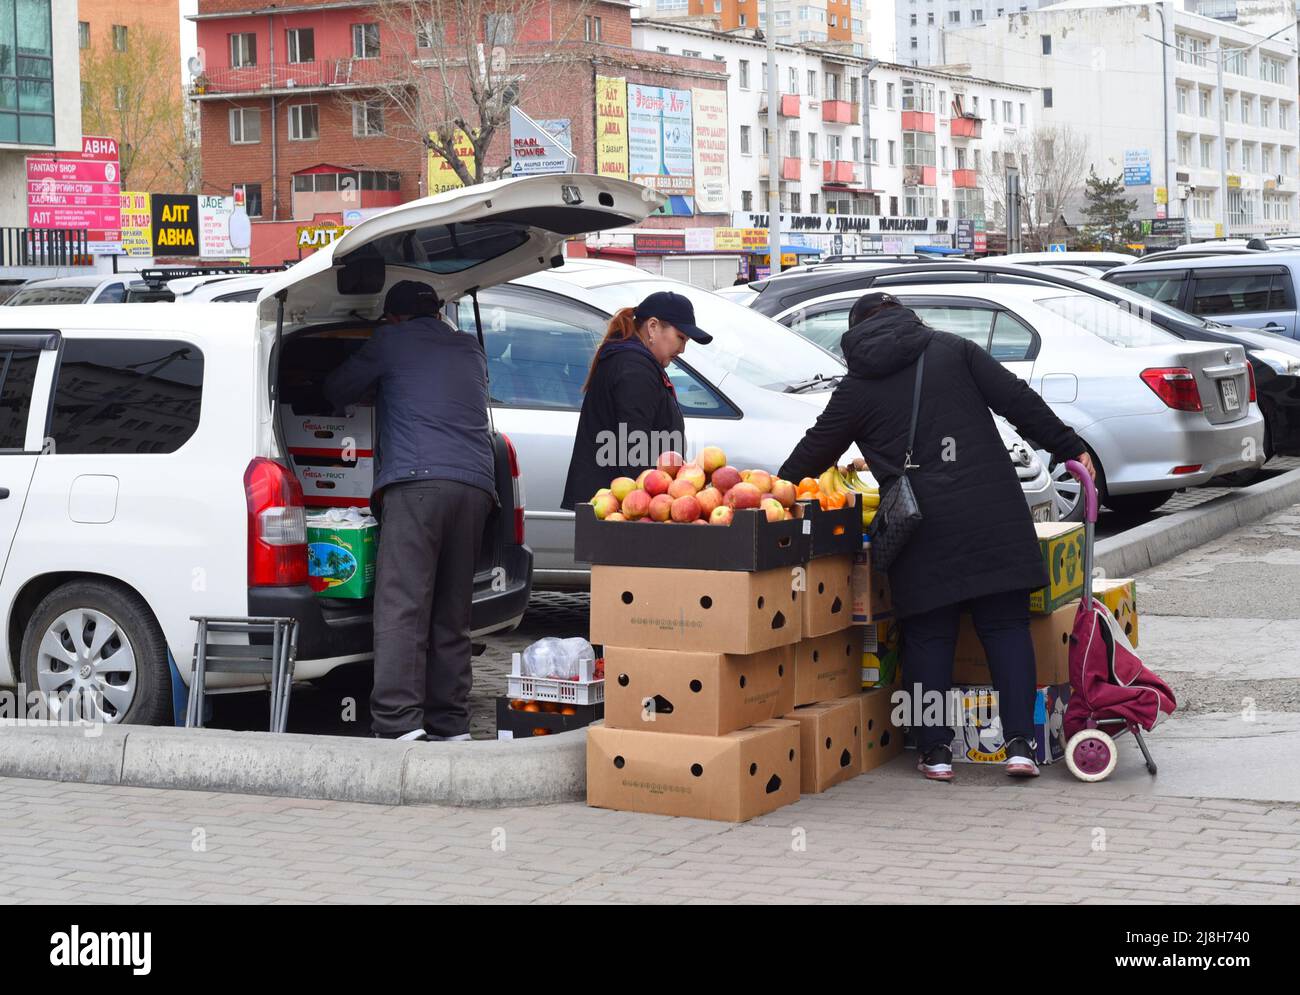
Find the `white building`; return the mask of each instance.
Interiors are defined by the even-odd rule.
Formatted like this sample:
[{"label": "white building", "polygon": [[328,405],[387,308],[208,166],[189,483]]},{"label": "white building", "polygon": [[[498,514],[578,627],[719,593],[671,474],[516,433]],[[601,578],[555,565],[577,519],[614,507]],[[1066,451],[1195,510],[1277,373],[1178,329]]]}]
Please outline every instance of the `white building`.
[{"label": "white building", "polygon": [[[996,147],[1033,125],[1034,91],[1026,87],[928,69],[880,63],[811,46],[777,46],[780,176],[778,185],[786,243],[842,252],[903,251],[922,244],[954,246],[958,220],[981,220],[985,217],[984,187]],[[644,20],[633,22],[633,47],[675,54],[692,53],[726,63],[728,75],[729,180],[735,228],[767,228],[769,171],[766,87],[767,50],[765,42],[679,23]]]},{"label": "white building", "polygon": [[[1124,175],[1131,196],[1139,200],[1139,217],[1188,217],[1191,237],[1214,237],[1227,225],[1234,236],[1292,229],[1297,215],[1298,143],[1296,25],[1291,19],[1272,40],[1225,22],[1158,3],[1130,3],[1119,0],[1070,0],[979,28],[946,34],[946,58],[952,67],[995,78],[1013,74],[1038,88],[1037,116],[1044,125],[1064,127],[1087,138],[1089,162],[1101,177]],[[1221,106],[1226,116],[1221,139],[1219,117]],[[1222,51],[1222,86],[1217,71]]]},{"label": "white building", "polygon": [[1053,0],[895,0],[896,55],[890,56],[899,63],[921,66],[943,64],[943,37],[947,32],[981,26],[1012,14],[1035,10]]}]

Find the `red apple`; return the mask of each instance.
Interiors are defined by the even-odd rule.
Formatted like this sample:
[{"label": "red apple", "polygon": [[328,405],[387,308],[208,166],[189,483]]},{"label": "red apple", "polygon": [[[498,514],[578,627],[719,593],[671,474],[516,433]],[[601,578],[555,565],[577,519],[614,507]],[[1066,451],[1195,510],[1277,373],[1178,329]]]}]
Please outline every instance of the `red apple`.
[{"label": "red apple", "polygon": [[688,480],[684,480],[679,477],[673,480],[668,489],[667,494],[674,498],[685,496],[695,496],[697,492],[697,488]]},{"label": "red apple", "polygon": [[645,480],[652,471],[652,469],[646,469],[640,473],[635,482],[637,488],[645,489]]},{"label": "red apple", "polygon": [[657,495],[651,499],[649,509],[648,518],[656,522],[667,522],[671,516],[671,509],[674,499],[665,493]]},{"label": "red apple", "polygon": [[725,465],[713,471],[711,478],[712,485],[724,495],[735,486],[742,482],[741,473],[730,465]]},{"label": "red apple", "polygon": [[673,451],[669,451],[660,454],[657,464],[657,469],[662,472],[666,473],[670,478],[675,478],[679,469],[684,465],[684,460],[680,453]]},{"label": "red apple", "polygon": [[769,497],[763,499],[760,504],[760,509],[764,511],[769,522],[778,522],[784,520],[786,510],[777,499]]},{"label": "red apple", "polygon": [[725,494],[724,500],[727,506],[737,510],[753,508],[758,508],[762,499],[762,494],[753,484],[745,483],[738,483]]},{"label": "red apple", "polygon": [[766,494],[771,492],[773,484],[773,476],[766,471],[760,470],[752,470],[746,481],[756,487],[761,493]]},{"label": "red apple", "polygon": [[719,447],[710,446],[703,449],[697,457],[699,464],[706,473],[711,474],[726,464],[726,455]]},{"label": "red apple", "polygon": [[645,478],[643,487],[652,497],[666,493],[672,482],[672,476],[660,470],[652,470]]},{"label": "red apple", "polygon": [[697,465],[688,464],[682,468],[678,472],[676,480],[680,481],[685,480],[693,484],[697,492],[705,487],[707,482],[707,477],[703,469]]},{"label": "red apple", "polygon": [[792,507],[797,497],[797,491],[795,486],[792,482],[780,479],[776,479],[773,483],[771,492],[773,497],[777,499],[784,507],[788,508]]},{"label": "red apple", "polygon": [[637,489],[638,485],[632,478],[626,477],[618,477],[611,484],[610,491],[616,499],[621,502],[633,491]]},{"label": "red apple", "polygon": [[712,512],[718,507],[722,506],[723,496],[715,487],[709,486],[700,491],[696,496],[701,505],[702,515],[706,517],[711,516]]},{"label": "red apple", "polygon": [[733,518],[733,509],[725,505],[721,505],[712,512],[709,517],[709,524],[714,525],[731,525]]},{"label": "red apple", "polygon": [[642,518],[648,513],[651,499],[649,494],[645,490],[637,489],[630,492],[624,499],[622,503],[622,514],[629,520],[636,520]]},{"label": "red apple", "polygon": [[605,519],[605,521],[629,521],[629,519],[620,513],[615,513],[608,515]]},{"label": "red apple", "polygon": [[673,500],[671,506],[671,517],[674,522],[683,523],[693,522],[699,518],[701,509],[698,499],[692,495],[684,495]]},{"label": "red apple", "polygon": [[609,493],[605,493],[593,498],[591,503],[594,509],[597,518],[603,520],[611,514],[619,512],[621,507],[618,501]]}]

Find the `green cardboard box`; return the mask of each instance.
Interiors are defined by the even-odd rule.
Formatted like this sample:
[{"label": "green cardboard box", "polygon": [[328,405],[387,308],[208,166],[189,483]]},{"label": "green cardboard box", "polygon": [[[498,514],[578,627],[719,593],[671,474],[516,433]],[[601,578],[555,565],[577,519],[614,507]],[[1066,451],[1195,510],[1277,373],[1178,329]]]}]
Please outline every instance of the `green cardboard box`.
[{"label": "green cardboard box", "polygon": [[1083,588],[1083,559],[1085,534],[1083,524],[1063,522],[1035,523],[1040,551],[1049,575],[1048,585],[1030,593],[1030,612],[1036,614],[1051,614],[1059,608],[1081,597]]},{"label": "green cardboard box", "polygon": [[378,525],[342,523],[312,524],[310,518],[306,528],[310,583],[317,594],[324,597],[361,599],[373,595],[377,554]]}]

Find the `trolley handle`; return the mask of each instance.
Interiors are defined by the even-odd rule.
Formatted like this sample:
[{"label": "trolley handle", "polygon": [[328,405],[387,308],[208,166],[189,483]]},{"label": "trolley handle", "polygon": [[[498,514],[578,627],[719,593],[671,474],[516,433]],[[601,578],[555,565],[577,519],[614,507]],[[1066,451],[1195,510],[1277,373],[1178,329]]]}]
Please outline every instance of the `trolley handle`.
[{"label": "trolley handle", "polygon": [[1098,495],[1094,481],[1092,477],[1081,463],[1075,460],[1067,460],[1064,466],[1069,473],[1080,481],[1085,502],[1085,522],[1096,524],[1098,517]]}]

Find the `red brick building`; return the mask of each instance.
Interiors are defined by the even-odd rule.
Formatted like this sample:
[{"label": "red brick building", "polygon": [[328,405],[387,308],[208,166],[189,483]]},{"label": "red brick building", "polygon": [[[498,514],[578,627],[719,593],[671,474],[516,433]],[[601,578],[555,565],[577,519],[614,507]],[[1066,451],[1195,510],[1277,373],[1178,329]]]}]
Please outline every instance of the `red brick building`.
[{"label": "red brick building", "polygon": [[[255,0],[199,0],[196,26],[205,68],[192,87],[201,115],[203,193],[226,194],[243,185],[254,226],[253,261],[274,261],[293,256],[295,225],[340,220],[348,208],[383,208],[426,195],[428,163],[424,142],[407,115],[375,99],[375,85],[410,73],[414,41],[381,22],[373,4],[284,0],[270,13]],[[714,61],[635,51],[631,46],[631,5],[620,0],[549,0],[528,24],[513,27],[512,70],[521,76],[519,106],[534,119],[568,119],[579,172],[595,172],[595,76],[624,76],[631,83],[726,90],[726,69]],[[495,134],[484,163],[484,179],[508,174],[509,136],[504,129]],[[563,50],[564,57],[544,66],[513,61],[532,44]],[[715,225],[720,217],[678,218],[650,222]]]}]

